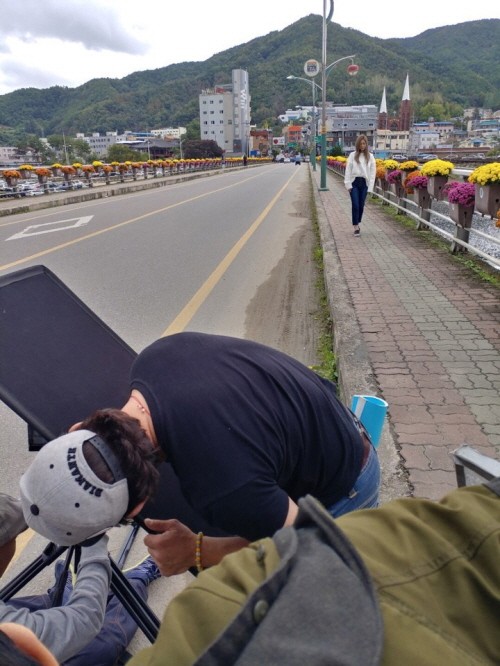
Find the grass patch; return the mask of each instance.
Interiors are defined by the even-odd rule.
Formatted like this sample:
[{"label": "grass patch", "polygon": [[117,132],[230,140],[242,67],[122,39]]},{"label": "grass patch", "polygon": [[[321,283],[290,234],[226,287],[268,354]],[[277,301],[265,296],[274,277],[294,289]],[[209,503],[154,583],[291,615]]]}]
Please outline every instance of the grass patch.
[{"label": "grass patch", "polygon": [[311,221],[315,237],[315,244],[313,250],[313,258],[317,271],[316,290],[318,297],[318,308],[315,316],[319,323],[320,331],[319,342],[317,352],[320,360],[318,365],[312,366],[312,369],[321,376],[336,383],[338,378],[337,374],[336,359],[333,349],[333,323],[331,317],[324,277],[323,248],[322,250],[320,232],[314,194],[312,188],[314,184],[310,180],[310,199]]}]

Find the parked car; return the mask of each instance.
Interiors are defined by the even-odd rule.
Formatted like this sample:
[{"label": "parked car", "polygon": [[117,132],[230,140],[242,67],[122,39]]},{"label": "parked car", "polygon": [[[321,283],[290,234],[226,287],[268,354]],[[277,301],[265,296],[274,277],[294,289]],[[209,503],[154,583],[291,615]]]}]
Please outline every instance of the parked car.
[{"label": "parked car", "polygon": [[57,192],[64,191],[68,191],[74,189],[81,189],[85,186],[83,182],[79,180],[76,180],[68,182],[64,181],[58,184],[53,190]]}]

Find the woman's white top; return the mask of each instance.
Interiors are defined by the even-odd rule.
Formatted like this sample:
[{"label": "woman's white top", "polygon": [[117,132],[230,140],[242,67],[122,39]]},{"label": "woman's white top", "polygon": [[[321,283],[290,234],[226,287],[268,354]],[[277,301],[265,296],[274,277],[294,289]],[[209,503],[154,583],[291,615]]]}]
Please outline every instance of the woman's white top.
[{"label": "woman's white top", "polygon": [[372,192],[374,187],[376,174],[376,166],[375,159],[372,153],[369,153],[369,158],[367,162],[364,155],[360,154],[358,163],[355,159],[356,152],[354,151],[349,155],[346,166],[344,182],[346,189],[351,190],[353,181],[357,177],[361,177],[365,178],[368,187],[368,191]]}]

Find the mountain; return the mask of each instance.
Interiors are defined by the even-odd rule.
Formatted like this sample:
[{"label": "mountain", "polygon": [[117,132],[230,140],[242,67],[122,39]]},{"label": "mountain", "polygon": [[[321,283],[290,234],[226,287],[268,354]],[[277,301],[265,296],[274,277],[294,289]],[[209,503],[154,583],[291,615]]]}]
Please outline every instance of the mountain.
[{"label": "mountain", "polygon": [[[92,80],[76,88],[56,86],[46,89],[25,88],[0,96],[0,142],[15,141],[24,134],[66,134],[147,129],[187,124],[198,117],[198,96],[201,89],[231,81],[232,68],[248,69],[252,102],[252,122],[259,125],[264,121],[276,122],[276,117],[290,106],[312,103],[311,87],[300,81],[290,81],[285,78],[291,74],[304,77],[303,68],[305,61],[311,58],[321,61],[322,17],[311,14],[280,31],[273,32],[217,54],[202,62],[184,62],[152,70],[136,72],[120,79],[102,78]],[[359,31],[331,23],[328,28],[328,63],[346,55],[355,54],[360,70],[356,77],[348,77],[343,63],[332,70],[327,83],[327,98],[337,103],[379,105],[385,85],[389,112],[398,110],[407,73],[410,81],[410,92],[416,120],[427,120],[418,114],[430,103],[444,103],[457,107],[484,107],[498,109],[500,105],[500,19],[486,19],[428,30],[415,37],[400,39],[382,39],[368,36]]]}]

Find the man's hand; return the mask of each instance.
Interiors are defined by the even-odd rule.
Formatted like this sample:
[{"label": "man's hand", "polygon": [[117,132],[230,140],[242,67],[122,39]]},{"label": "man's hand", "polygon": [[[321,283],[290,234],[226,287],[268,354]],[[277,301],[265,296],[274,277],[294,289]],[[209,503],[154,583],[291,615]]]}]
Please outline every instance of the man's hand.
[{"label": "man's hand", "polygon": [[148,519],[144,520],[148,528],[161,534],[154,535],[150,534],[145,537],[144,541],[149,553],[158,566],[162,575],[169,576],[183,573],[195,564],[196,534],[190,530],[187,526],[175,519],[164,520]]}]

